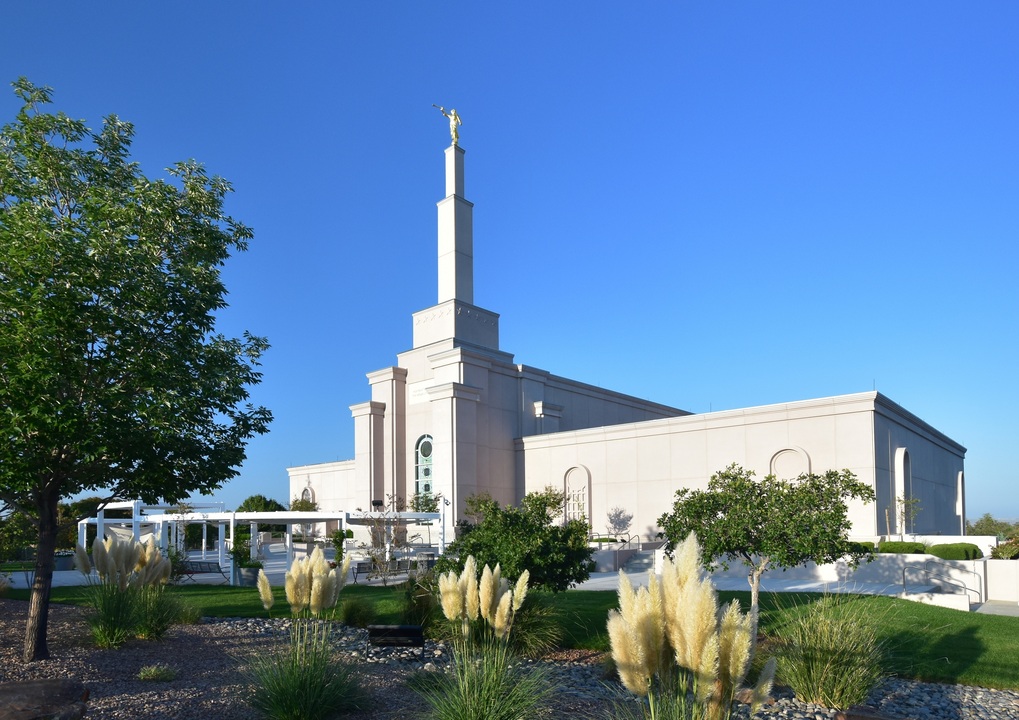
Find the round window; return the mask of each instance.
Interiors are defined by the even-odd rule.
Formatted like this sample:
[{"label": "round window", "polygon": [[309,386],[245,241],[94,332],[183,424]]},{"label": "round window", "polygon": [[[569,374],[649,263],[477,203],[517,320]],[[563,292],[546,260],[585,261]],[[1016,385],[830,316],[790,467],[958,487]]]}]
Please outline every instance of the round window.
[{"label": "round window", "polygon": [[425,440],[420,444],[419,448],[420,456],[423,458],[429,458],[432,453],[432,446],[431,441]]}]

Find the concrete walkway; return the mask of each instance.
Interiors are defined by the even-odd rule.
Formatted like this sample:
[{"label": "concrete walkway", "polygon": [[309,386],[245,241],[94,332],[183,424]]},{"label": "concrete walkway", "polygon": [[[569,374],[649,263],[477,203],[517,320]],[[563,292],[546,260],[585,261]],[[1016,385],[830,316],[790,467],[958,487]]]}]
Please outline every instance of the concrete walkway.
[{"label": "concrete walkway", "polygon": [[[885,585],[861,583],[835,583],[794,580],[768,579],[765,575],[761,582],[761,592],[770,592],[851,593],[855,594],[897,596],[902,592],[902,585],[898,584]],[[972,611],[977,613],[1019,617],[1019,604],[1002,601],[989,601],[984,603],[971,605]],[[579,590],[617,590],[619,579],[617,571],[616,572],[592,573],[590,579],[576,588]],[[730,591],[749,591],[749,584],[744,578],[724,577],[712,577],[716,589]],[[640,573],[626,573],[630,581],[635,586],[647,586],[649,579],[649,571]],[[907,585],[907,591],[911,593],[922,593],[931,591],[932,586]]]}]

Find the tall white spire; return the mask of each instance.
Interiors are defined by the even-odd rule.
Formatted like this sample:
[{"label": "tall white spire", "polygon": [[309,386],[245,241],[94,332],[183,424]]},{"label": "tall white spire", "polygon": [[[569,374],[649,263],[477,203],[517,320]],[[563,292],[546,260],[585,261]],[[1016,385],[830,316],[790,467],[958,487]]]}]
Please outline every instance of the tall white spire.
[{"label": "tall white spire", "polygon": [[438,210],[438,303],[453,300],[473,304],[473,204],[464,198],[464,150],[457,145],[451,145],[445,149],[445,177],[446,197],[437,204]]},{"label": "tall white spire", "polygon": [[[499,314],[474,306],[473,267],[473,204],[464,198],[464,150],[455,143],[445,149],[445,198],[437,203],[438,217],[438,298],[435,306],[414,314],[413,347],[470,347],[488,352],[499,352],[498,329]],[[512,355],[499,353],[510,359]]]}]

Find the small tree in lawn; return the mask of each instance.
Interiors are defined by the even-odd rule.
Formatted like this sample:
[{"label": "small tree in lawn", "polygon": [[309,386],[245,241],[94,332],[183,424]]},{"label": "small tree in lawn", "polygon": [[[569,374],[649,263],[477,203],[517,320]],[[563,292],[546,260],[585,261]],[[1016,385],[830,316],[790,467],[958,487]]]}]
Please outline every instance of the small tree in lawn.
[{"label": "small tree in lawn", "polygon": [[173,166],[169,181],[148,179],[129,158],[133,127],[111,114],[97,133],[78,120],[44,111],[52,92],[23,78],[12,84],[23,105],[13,122],[0,129],[0,438],[0,503],[30,518],[37,528],[37,557],[23,652],[26,662],[49,658],[46,634],[60,500],[84,492],[101,492],[103,504],[119,498],[139,498],[147,504],[174,503],[193,493],[210,493],[237,474],[248,438],[266,431],[271,413],[248,403],[249,387],[259,382],[258,359],[268,346],[265,340],[245,334],[242,340],[215,333],[216,313],[227,305],[220,270],[233,249],[244,250],[252,231],[223,213],[223,202],[231,186],[192,161]]},{"label": "small tree in lawn", "polygon": [[566,494],[549,488],[542,492],[527,493],[519,507],[503,507],[488,495],[476,495],[467,499],[467,514],[473,521],[462,520],[458,523],[459,537],[447,547],[447,552],[437,563],[437,572],[457,570],[460,564],[454,559],[474,556],[479,564],[494,566],[500,563],[504,575],[517,577],[527,570],[532,588],[560,592],[589,578],[592,551],[587,542],[589,527],[585,521],[578,519],[562,520]]},{"label": "small tree in lawn", "polygon": [[874,490],[857,480],[853,472],[830,470],[821,475],[806,473],[791,481],[778,479],[770,475],[759,481],[754,479],[754,473],[734,464],[712,476],[706,490],[678,489],[672,512],[663,514],[658,520],[667,555],[693,531],[702,546],[704,566],[710,568],[717,562],[726,569],[731,560],[739,560],[749,569],[748,580],[752,592],[751,615],[756,630],[759,611],[760,576],[771,566],[786,569],[811,561],[821,564],[847,558],[855,565],[866,553],[852,547],[847,537],[850,526],[847,503],[851,499],[874,501]]}]

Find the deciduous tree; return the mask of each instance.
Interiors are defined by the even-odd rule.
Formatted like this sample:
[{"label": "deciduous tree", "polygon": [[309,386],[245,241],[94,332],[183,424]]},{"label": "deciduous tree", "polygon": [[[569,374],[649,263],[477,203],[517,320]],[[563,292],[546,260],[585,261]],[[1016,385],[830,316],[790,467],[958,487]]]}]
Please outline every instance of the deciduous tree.
[{"label": "deciduous tree", "polygon": [[244,250],[251,230],[224,213],[223,201],[231,186],[192,161],[174,165],[167,180],[150,180],[129,157],[133,127],[111,114],[97,133],[62,113],[46,112],[52,91],[21,79],[12,84],[23,104],[14,121],[0,129],[0,439],[0,501],[38,524],[37,561],[24,647],[25,661],[48,658],[46,631],[60,499],[86,491],[101,492],[105,500],[137,497],[150,504],[179,502],[193,492],[211,493],[238,472],[247,439],[266,430],[271,413],[249,403],[249,387],[259,382],[258,359],[267,347],[266,340],[246,334],[241,340],[215,333],[215,313],[226,305],[220,269],[232,250]]},{"label": "deciduous tree", "polygon": [[761,576],[769,566],[789,568],[811,561],[821,564],[847,558],[855,564],[865,553],[847,540],[850,527],[847,502],[852,499],[868,502],[874,499],[873,489],[857,480],[851,470],[828,471],[821,475],[806,473],[793,480],[781,480],[771,475],[756,481],[753,472],[734,464],[711,477],[706,490],[678,489],[672,512],[663,514],[658,521],[668,554],[693,531],[701,545],[705,567],[710,569],[716,562],[727,569],[729,561],[740,561],[749,569],[748,578],[752,594],[751,613],[756,628]]},{"label": "deciduous tree", "polygon": [[503,507],[488,495],[476,495],[467,499],[467,514],[475,521],[461,520],[458,524],[459,537],[450,545],[438,565],[438,572],[456,569],[460,562],[450,558],[464,558],[473,555],[480,566],[501,564],[503,574],[509,577],[518,577],[526,570],[530,572],[530,586],[559,593],[589,578],[592,551],[586,542],[590,528],[584,520],[574,519],[562,522],[565,494],[548,487],[545,491],[528,493],[518,507]]}]

